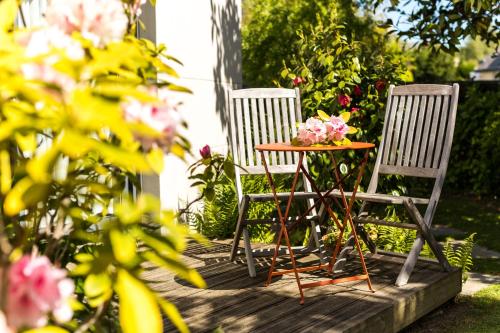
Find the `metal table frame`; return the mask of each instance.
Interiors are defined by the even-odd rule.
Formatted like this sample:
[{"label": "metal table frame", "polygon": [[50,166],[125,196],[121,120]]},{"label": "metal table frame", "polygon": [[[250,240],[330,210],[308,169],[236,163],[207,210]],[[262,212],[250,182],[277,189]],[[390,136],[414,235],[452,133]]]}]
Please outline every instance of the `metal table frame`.
[{"label": "metal table frame", "polygon": [[[294,274],[300,294],[300,304],[304,304],[304,294],[303,289],[358,280],[366,280],[370,291],[374,292],[361,248],[357,237],[356,228],[351,215],[351,211],[359,184],[363,175],[368,158],[369,149],[373,148],[375,144],[360,142],[354,142],[350,145],[336,146],[293,146],[286,143],[256,145],[255,149],[260,152],[268,181],[271,187],[281,227],[279,233],[271,265],[269,271],[266,286],[271,283],[272,277],[292,273]],[[309,181],[318,198],[312,206],[302,216],[306,216],[310,210],[320,203],[324,205],[325,209],[340,231],[333,254],[328,264],[320,263],[316,265],[298,268],[287,230],[286,223],[294,197],[295,190],[298,182],[300,172],[302,172]],[[329,274],[333,274],[333,266],[341,247],[343,234],[349,223],[354,243],[360,258],[364,274],[334,279],[327,279],[310,283],[301,283],[299,273],[317,270],[327,270]],[[291,187],[290,195],[284,213],[282,212],[274,183],[264,153],[270,151],[288,151],[299,153],[299,159]],[[303,164],[305,152],[326,152],[330,153],[334,166],[334,174],[336,182],[329,191],[322,193]],[[364,157],[358,167],[358,173],[353,191],[348,202],[342,184],[343,178],[339,175],[338,164],[332,152],[365,149]],[[292,269],[286,270],[275,270],[276,262],[283,236],[284,237],[292,265]],[[335,215],[327,200],[329,196],[335,189],[339,190],[345,215],[341,223]]]}]

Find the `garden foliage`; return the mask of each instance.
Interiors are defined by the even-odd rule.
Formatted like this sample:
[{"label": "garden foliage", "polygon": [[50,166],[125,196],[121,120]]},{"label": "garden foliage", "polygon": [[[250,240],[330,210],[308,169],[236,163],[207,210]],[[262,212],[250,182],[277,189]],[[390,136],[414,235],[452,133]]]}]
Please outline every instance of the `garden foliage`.
[{"label": "garden foliage", "polygon": [[472,251],[474,246],[474,242],[475,232],[466,238],[461,246],[454,248],[452,244],[451,240],[447,240],[444,249],[444,253],[448,260],[451,265],[460,268],[462,272],[462,282],[464,283],[468,277],[467,272],[469,272],[473,265]]},{"label": "garden foliage", "polygon": [[[183,332],[189,331],[173,304],[157,295],[141,278],[141,269],[147,265],[165,268],[198,287],[206,286],[201,276],[182,262],[180,254],[185,249],[188,237],[196,237],[185,227],[176,223],[175,213],[161,210],[157,199],[147,195],[131,198],[124,191],[126,182],[138,185],[137,174],[162,172],[164,152],[182,157],[189,151],[189,142],[179,134],[179,129],[185,125],[176,109],[179,93],[189,91],[172,83],[177,76],[171,65],[176,60],[167,55],[165,46],[134,37],[142,0],[75,0],[53,1],[46,10],[46,26],[29,29],[15,28],[14,21],[20,5],[16,0],[2,0],[0,5],[0,270],[2,285],[0,292],[0,324],[9,325],[0,329],[12,332],[33,328],[33,332],[99,331],[162,332],[162,312]],[[27,284],[14,279],[16,267],[21,267],[23,280],[29,281],[31,272],[45,274],[45,281],[54,281],[49,293],[34,295]],[[21,299],[26,309],[23,320],[19,320],[12,308]],[[65,300],[60,282],[74,286],[74,295]],[[56,314],[62,302],[69,302],[71,309],[62,317]],[[118,311],[120,328],[112,314]],[[38,269],[23,270],[31,265]],[[201,178],[209,185],[210,179]]]},{"label": "garden foliage", "polygon": [[464,95],[458,106],[456,125],[452,150],[450,157],[450,165],[448,169],[446,182],[448,186],[462,191],[466,190],[480,195],[500,195],[500,174],[497,169],[500,164],[500,92],[498,83],[492,82],[491,84],[481,83],[460,85]]}]

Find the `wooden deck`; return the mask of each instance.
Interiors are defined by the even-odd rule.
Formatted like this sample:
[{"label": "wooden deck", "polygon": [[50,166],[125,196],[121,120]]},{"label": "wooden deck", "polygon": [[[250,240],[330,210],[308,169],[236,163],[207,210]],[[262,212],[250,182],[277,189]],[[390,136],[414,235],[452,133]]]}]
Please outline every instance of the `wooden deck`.
[{"label": "wooden deck", "polygon": [[[269,258],[258,258],[257,278],[249,278],[244,260],[233,263],[228,261],[230,246],[227,242],[212,242],[211,248],[205,248],[198,244],[191,244],[185,254],[185,261],[201,273],[208,285],[208,289],[197,289],[184,281],[159,269],[146,270],[143,277],[156,290],[178,307],[192,332],[212,332],[219,326],[226,332],[397,332],[458,294],[461,290],[460,272],[456,270],[449,273],[442,272],[437,264],[426,261],[419,261],[409,283],[403,287],[395,287],[394,283],[402,263],[401,258],[381,255],[367,255],[367,264],[375,293],[369,292],[365,281],[358,281],[344,284],[305,289],[305,305],[299,305],[299,294],[293,274],[275,278],[270,286],[265,287],[264,283],[270,262]],[[359,274],[362,268],[355,256],[346,267],[345,274]],[[303,282],[315,281],[325,277],[322,272],[300,273]],[[318,260],[315,255],[300,257],[299,263],[304,263]],[[176,331],[166,319],[165,332]],[[282,256],[281,263],[283,268],[288,267],[287,256]]]}]

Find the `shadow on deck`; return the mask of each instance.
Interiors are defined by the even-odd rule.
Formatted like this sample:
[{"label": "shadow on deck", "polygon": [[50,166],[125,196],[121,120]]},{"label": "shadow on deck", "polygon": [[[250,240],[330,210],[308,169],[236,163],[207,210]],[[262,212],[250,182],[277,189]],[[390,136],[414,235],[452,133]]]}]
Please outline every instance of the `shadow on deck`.
[{"label": "shadow on deck", "polygon": [[[229,262],[228,258],[230,246],[225,242],[213,242],[209,249],[193,243],[184,254],[186,263],[197,268],[207,283],[208,289],[198,289],[161,269],[149,269],[144,274],[144,279],[157,291],[176,305],[192,332],[212,332],[219,326],[226,332],[395,332],[400,330],[457,295],[461,289],[461,273],[457,270],[447,273],[441,271],[439,265],[425,261],[419,261],[409,283],[402,287],[395,287],[394,283],[402,263],[402,258],[382,255],[367,255],[367,265],[375,293],[369,292],[365,281],[358,281],[309,289],[305,289],[305,305],[299,305],[299,292],[293,274],[274,278],[271,285],[264,287],[270,262],[268,258],[257,258],[257,278],[249,278],[245,261]],[[361,267],[357,258],[353,256],[342,274],[336,276],[360,274]],[[326,277],[325,273],[319,272],[300,273],[303,282],[312,282]],[[300,257],[299,263],[319,262],[314,255]],[[283,256],[280,262],[282,268],[288,267],[288,257]],[[167,320],[165,324],[165,332],[176,331]]]}]

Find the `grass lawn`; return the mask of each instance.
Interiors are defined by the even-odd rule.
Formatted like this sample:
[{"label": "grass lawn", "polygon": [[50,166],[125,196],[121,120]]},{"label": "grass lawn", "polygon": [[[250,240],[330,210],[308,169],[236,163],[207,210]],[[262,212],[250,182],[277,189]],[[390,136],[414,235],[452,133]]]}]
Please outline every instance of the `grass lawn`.
[{"label": "grass lawn", "polygon": [[500,252],[500,213],[499,200],[491,199],[480,199],[470,196],[450,194],[442,197],[438,205],[433,224],[440,224],[459,229],[469,234],[476,232],[477,234],[475,238],[476,244],[486,247],[486,248]]},{"label": "grass lawn", "polygon": [[471,296],[460,296],[455,300],[449,302],[424,317],[401,332],[408,333],[426,332],[441,333],[455,332],[466,333],[498,333],[500,330],[500,283],[484,289]]}]

